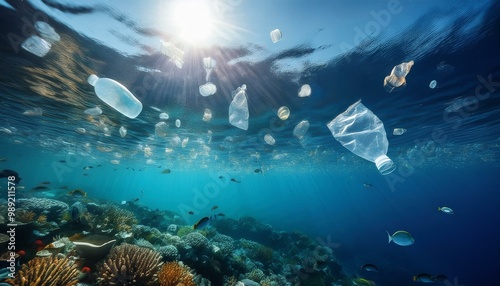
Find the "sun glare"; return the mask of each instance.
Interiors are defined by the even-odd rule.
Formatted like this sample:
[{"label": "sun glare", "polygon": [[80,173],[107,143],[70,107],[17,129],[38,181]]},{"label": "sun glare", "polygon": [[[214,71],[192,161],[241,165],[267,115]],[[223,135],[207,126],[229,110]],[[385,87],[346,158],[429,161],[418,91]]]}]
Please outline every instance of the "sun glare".
[{"label": "sun glare", "polygon": [[210,13],[210,9],[204,1],[196,0],[179,1],[174,13],[173,18],[174,22],[177,27],[180,38],[191,44],[199,44],[209,39],[211,33],[213,21]]}]

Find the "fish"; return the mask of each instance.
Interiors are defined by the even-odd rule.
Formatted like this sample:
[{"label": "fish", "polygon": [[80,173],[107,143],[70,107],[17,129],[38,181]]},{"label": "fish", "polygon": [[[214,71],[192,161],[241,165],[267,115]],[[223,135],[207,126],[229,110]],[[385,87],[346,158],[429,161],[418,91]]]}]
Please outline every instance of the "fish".
[{"label": "fish", "polygon": [[236,180],[238,179],[232,178],[229,180],[236,183],[241,183],[241,181]]},{"label": "fish", "polygon": [[379,272],[378,267],[376,265],[372,264],[365,264],[360,268],[363,270],[371,272]]},{"label": "fish", "polygon": [[413,276],[413,281],[416,281],[426,283],[433,283],[435,282],[434,278],[430,275],[425,273],[422,273],[415,276]]},{"label": "fish", "polygon": [[99,164],[95,167],[101,167],[103,165]]},{"label": "fish", "polygon": [[135,198],[134,200],[133,198],[133,202],[138,202],[139,200],[139,198]]},{"label": "fish", "polygon": [[38,186],[31,189],[33,191],[41,191],[49,189],[47,186]]},{"label": "fish", "polygon": [[415,241],[411,234],[405,231],[401,230],[399,231],[397,231],[391,236],[388,231],[386,231],[388,236],[388,242],[389,244],[392,240],[395,244],[402,246],[408,246],[414,244]]},{"label": "fish", "polygon": [[7,158],[0,158],[0,162],[4,162],[7,161]]},{"label": "fish", "polygon": [[218,207],[217,205],[216,205],[212,207],[211,210],[212,211],[216,210]]},{"label": "fish", "polygon": [[215,219],[215,216],[212,216],[208,217],[204,217],[198,221],[198,222],[193,225],[193,229],[195,230],[198,229],[202,229],[209,226],[210,222],[210,221]]},{"label": "fish", "polygon": [[66,163],[66,160],[59,160],[60,163]]},{"label": "fish", "polygon": [[88,194],[84,191],[80,189],[77,189],[73,190],[67,193],[69,195],[76,197],[86,197],[87,195]]},{"label": "fish", "polygon": [[22,178],[20,177],[19,176],[18,172],[12,170],[6,169],[4,169],[4,170],[0,172],[0,178],[7,178],[13,176],[15,177],[14,181],[16,184],[20,184],[19,183]]},{"label": "fish", "polygon": [[454,214],[454,212],[451,208],[447,207],[438,207],[438,211],[440,211],[447,214]]},{"label": "fish", "polygon": [[262,173],[262,169],[260,168],[258,168],[254,170],[254,173]]},{"label": "fish", "polygon": [[220,175],[218,178],[222,180],[224,179],[224,176]]},{"label": "fish", "polygon": [[160,173],[163,174],[170,174],[171,172],[171,170],[167,168],[167,169],[164,170]]},{"label": "fish", "polygon": [[364,183],[363,185],[365,188],[369,188],[373,187],[373,185],[368,183]]},{"label": "fish", "polygon": [[45,185],[50,184],[52,183],[48,181],[44,181],[39,184],[41,184]]},{"label": "fish", "polygon": [[88,174],[86,173],[84,173],[83,176],[88,176]]},{"label": "fish", "polygon": [[376,283],[370,280],[368,280],[364,278],[359,277],[354,279],[353,278],[353,283],[354,281],[355,285],[362,286],[376,286]]},{"label": "fish", "polygon": [[226,215],[222,213],[220,213],[216,215],[223,217]]},{"label": "fish", "polygon": [[193,215],[195,213],[193,211],[189,211],[188,213],[189,215]]}]

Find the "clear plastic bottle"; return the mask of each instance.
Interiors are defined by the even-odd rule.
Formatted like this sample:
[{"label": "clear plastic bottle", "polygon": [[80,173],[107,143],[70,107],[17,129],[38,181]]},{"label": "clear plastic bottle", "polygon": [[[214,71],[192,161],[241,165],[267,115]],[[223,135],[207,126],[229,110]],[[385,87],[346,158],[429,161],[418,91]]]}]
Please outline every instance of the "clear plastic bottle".
[{"label": "clear plastic bottle", "polygon": [[88,83],[94,86],[96,95],[103,101],[110,106],[119,112],[126,116],[130,118],[135,118],[141,113],[142,109],[142,103],[125,87],[121,84],[111,79],[107,78],[100,78],[93,74],[88,77]]},{"label": "clear plastic bottle", "polygon": [[246,85],[244,84],[233,92],[233,96],[234,96],[229,108],[229,122],[234,126],[243,130],[247,130],[249,124],[248,119],[249,121],[249,112],[247,99],[246,92]]},{"label": "clear plastic bottle", "polygon": [[386,155],[388,150],[388,142],[382,121],[370,110],[365,107],[359,100],[330,122],[327,125],[335,139],[341,143],[346,148],[362,158],[375,163],[379,171],[383,175],[387,175],[394,171],[396,167],[392,160]]}]

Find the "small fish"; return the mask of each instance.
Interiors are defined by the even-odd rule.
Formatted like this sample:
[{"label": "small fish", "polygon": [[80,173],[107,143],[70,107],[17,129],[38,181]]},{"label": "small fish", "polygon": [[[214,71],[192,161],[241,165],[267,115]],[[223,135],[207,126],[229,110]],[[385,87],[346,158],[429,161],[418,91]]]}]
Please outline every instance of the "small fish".
[{"label": "small fish", "polygon": [[258,168],[254,170],[254,173],[262,173],[262,169],[260,168]]},{"label": "small fish", "polygon": [[101,167],[103,165],[100,164],[95,167]]},{"label": "small fish", "polygon": [[353,278],[353,283],[354,281],[355,285],[362,286],[376,286],[376,283],[370,280],[368,280],[364,278],[359,277],[354,279]]},{"label": "small fish", "polygon": [[136,170],[134,168],[130,168],[134,171]]},{"label": "small fish", "polygon": [[376,265],[372,264],[365,264],[360,268],[363,270],[371,272],[379,272],[378,267]]},{"label": "small fish", "polygon": [[77,189],[73,190],[67,193],[69,195],[76,197],[86,197],[87,195],[88,194],[84,191],[80,189]]},{"label": "small fish", "polygon": [[395,244],[402,246],[408,246],[414,244],[415,241],[411,234],[405,231],[399,230],[401,231],[397,231],[391,236],[388,231],[386,231],[388,236],[388,243],[391,243],[389,242],[394,241]]},{"label": "small fish", "polygon": [[52,183],[48,181],[44,181],[39,184],[45,185],[50,184]]},{"label": "small fish", "polygon": [[59,160],[60,163],[66,163],[66,160]]},{"label": "small fish", "polygon": [[171,172],[171,170],[170,169],[166,169],[162,171],[161,174],[170,174]]},{"label": "small fish", "polygon": [[451,208],[447,207],[438,207],[438,211],[440,211],[447,214],[454,214],[454,212]]},{"label": "small fish", "polygon": [[225,214],[221,213],[217,214],[218,216],[225,217]]},{"label": "small fish", "polygon": [[193,211],[189,211],[188,213],[189,215],[193,215],[195,213]]},{"label": "small fish", "polygon": [[138,202],[139,200],[139,198],[135,198],[134,200],[133,198],[133,202]]},{"label": "small fish", "polygon": [[209,217],[203,217],[203,218],[198,221],[198,222],[193,225],[193,229],[201,229],[207,227],[209,225],[210,219]]},{"label": "small fish", "polygon": [[41,191],[49,189],[47,186],[38,186],[33,188],[30,190],[37,191]]},{"label": "small fish", "polygon": [[364,183],[363,185],[365,188],[369,188],[373,187],[373,185],[368,183]]},{"label": "small fish", "polygon": [[18,173],[15,171],[7,169],[4,169],[4,170],[0,172],[0,178],[7,178],[13,176],[15,177],[14,183],[15,182],[16,184],[20,184],[19,183],[22,178],[20,178]]},{"label": "small fish", "polygon": [[2,162],[7,161],[7,158],[0,158],[0,162]]},{"label": "small fish", "polygon": [[241,183],[241,181],[236,180],[238,179],[232,178],[229,180],[236,183]]},{"label": "small fish", "polygon": [[415,276],[413,276],[413,281],[417,281],[425,283],[433,283],[435,282],[434,278],[430,275],[425,273],[422,273]]},{"label": "small fish", "polygon": [[83,176],[88,176],[88,174],[86,173],[84,173]]},{"label": "small fish", "polygon": [[211,210],[212,211],[216,210],[218,207],[217,205],[216,205],[212,207]]},{"label": "small fish", "polygon": [[218,178],[222,180],[224,179],[224,176],[220,175]]}]

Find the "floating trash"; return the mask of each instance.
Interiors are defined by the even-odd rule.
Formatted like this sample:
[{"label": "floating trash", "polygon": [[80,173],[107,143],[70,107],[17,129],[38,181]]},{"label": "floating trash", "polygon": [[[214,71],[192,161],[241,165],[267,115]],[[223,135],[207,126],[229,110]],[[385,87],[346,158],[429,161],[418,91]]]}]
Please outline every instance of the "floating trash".
[{"label": "floating trash", "polygon": [[281,40],[282,36],[282,32],[278,29],[277,29],[270,31],[270,36],[273,43],[276,43]]},{"label": "floating trash", "polygon": [[28,38],[22,43],[21,47],[27,51],[39,57],[43,57],[50,51],[51,45],[50,43],[36,35],[33,35]]},{"label": "floating trash", "polygon": [[304,120],[302,121],[296,125],[293,131],[293,135],[299,139],[303,138],[303,137],[306,133],[308,130],[310,125],[308,121],[306,120]]},{"label": "floating trash", "polygon": [[311,95],[312,90],[310,86],[311,85],[305,84],[303,85],[302,85],[300,90],[298,94],[299,97],[307,97]]},{"label": "floating trash", "polygon": [[207,122],[211,120],[212,118],[212,111],[210,109],[206,108],[204,111],[204,112],[202,120]]},{"label": "floating trash", "polygon": [[102,110],[98,107],[93,107],[95,108],[90,108],[85,110],[84,113],[88,115],[95,116],[102,114]]},{"label": "floating trash", "polygon": [[400,135],[404,134],[407,130],[403,128],[395,128],[393,131],[393,135]]},{"label": "floating trash", "polygon": [[206,73],[206,81],[208,82],[210,78],[211,73],[215,67],[216,65],[216,61],[210,57],[206,57],[208,58],[203,58],[203,63]]},{"label": "floating trash", "polygon": [[178,119],[176,119],[175,124],[175,125],[178,129],[181,125],[181,121]]},{"label": "floating trash", "polygon": [[52,43],[56,42],[60,40],[60,36],[55,31],[52,26],[51,27],[48,23],[41,21],[37,21],[34,25],[40,36],[50,43]]},{"label": "floating trash", "polygon": [[229,107],[229,122],[234,126],[243,130],[248,130],[248,125],[249,113],[246,92],[246,85],[244,84],[233,92],[233,99]]},{"label": "floating trash", "polygon": [[181,147],[184,148],[186,147],[189,141],[189,138],[187,137],[183,139],[181,143]]},{"label": "floating trash", "polygon": [[199,86],[199,93],[203,96],[205,97],[208,96],[215,94],[217,90],[216,85],[210,82],[208,82],[204,84]]},{"label": "floating trash", "polygon": [[39,107],[32,109],[31,110],[27,110],[23,112],[23,115],[30,116],[42,116],[43,114],[43,112],[42,108],[37,108]]},{"label": "floating trash", "polygon": [[288,107],[284,106],[283,106],[279,108],[277,112],[278,117],[282,120],[284,120],[288,119],[289,115],[290,115],[290,111]]},{"label": "floating trash", "polygon": [[80,128],[76,128],[75,131],[80,134],[85,134],[86,133],[86,129],[84,128],[78,127]]},{"label": "floating trash", "polygon": [[159,116],[160,119],[163,120],[167,120],[169,119],[169,115],[166,113],[161,113]]},{"label": "floating trash", "polygon": [[116,165],[120,164],[120,161],[115,159],[114,159],[110,161],[112,164]]},{"label": "floating trash", "polygon": [[182,68],[184,62],[183,58],[184,56],[184,52],[178,48],[173,45],[172,43],[168,42],[160,41],[160,52],[165,55],[169,57],[174,62],[176,66],[180,69]]},{"label": "floating trash", "polygon": [[164,122],[158,122],[155,126],[155,134],[158,136],[163,137],[167,136],[168,132],[167,131],[168,127],[166,123]]},{"label": "floating trash", "polygon": [[119,130],[120,135],[123,139],[125,137],[127,133],[127,129],[125,127],[121,126]]},{"label": "floating trash", "polygon": [[88,83],[94,86],[96,95],[104,102],[119,112],[127,117],[131,118],[135,118],[141,113],[142,109],[142,103],[125,87],[116,81],[108,78],[100,78],[93,74],[88,77]]},{"label": "floating trash", "polygon": [[436,80],[432,80],[429,84],[429,86],[432,90],[433,89],[437,86],[437,81]]},{"label": "floating trash", "polygon": [[267,133],[264,137],[264,141],[269,145],[274,145],[276,142],[272,135],[268,134]]},{"label": "floating trash", "polygon": [[391,74],[385,77],[384,82],[384,87],[389,93],[393,91],[397,91],[403,89],[406,85],[406,80],[405,78],[410,71],[412,66],[414,65],[414,61],[410,61],[408,62],[404,62],[396,66],[392,69]]}]

